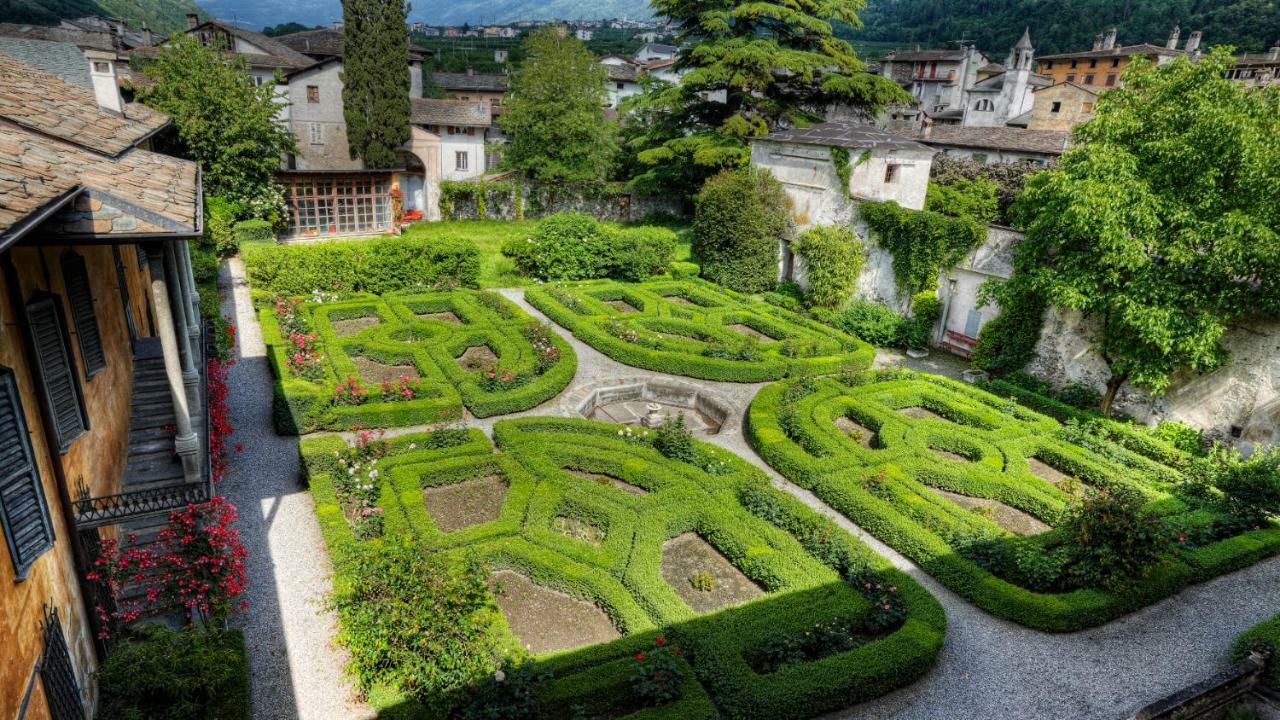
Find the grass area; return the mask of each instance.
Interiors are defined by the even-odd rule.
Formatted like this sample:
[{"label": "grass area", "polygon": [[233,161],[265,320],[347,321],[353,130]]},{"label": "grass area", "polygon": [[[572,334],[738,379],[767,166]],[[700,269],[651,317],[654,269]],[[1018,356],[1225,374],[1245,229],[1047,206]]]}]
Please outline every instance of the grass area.
[{"label": "grass area", "polygon": [[[352,448],[336,435],[304,439],[301,449],[323,533],[338,568],[335,585],[342,588],[347,561],[403,542],[444,559],[479,558],[493,571],[513,572],[524,577],[522,597],[567,595],[574,610],[553,612],[498,594],[499,615],[487,621],[509,653],[508,668],[539,641],[544,649],[534,656],[538,710],[526,717],[806,718],[880,696],[927,673],[940,649],[946,620],[939,605],[923,588],[838,527],[772,486],[759,469],[726,451],[707,444],[626,433],[621,426],[577,419],[534,417],[498,422],[492,443],[480,430],[449,430],[398,437],[370,450],[377,457],[376,500],[385,518],[380,537],[359,538],[351,519],[365,486],[360,474],[349,481]],[[681,647],[672,662],[682,677],[679,694],[647,709],[631,675],[642,654],[658,652],[655,647]],[[458,701],[462,688],[445,689],[444,697],[410,696],[391,687],[365,687],[384,715],[422,717]],[[621,638],[583,644],[576,635],[603,613]],[[676,548],[702,547],[701,553],[682,553],[677,577],[670,572]],[[725,592],[732,576],[754,592],[731,597]],[[355,652],[367,651],[373,643],[348,635]],[[725,604],[694,610],[705,598],[722,598]],[[827,629],[820,642],[813,637],[815,626]]]},{"label": "grass area", "polygon": [[[485,288],[529,287],[537,283],[533,280],[520,274],[511,259],[503,256],[501,252],[502,245],[509,240],[520,240],[530,236],[537,224],[537,220],[509,221],[492,221],[419,222],[408,226],[404,232],[404,237],[434,240],[466,240],[474,243],[480,249],[481,263],[479,286]],[[687,222],[664,225],[676,230],[680,238],[674,261],[689,261],[691,257],[691,231]]]},{"label": "grass area", "polygon": [[[1183,587],[1243,567],[1280,552],[1280,525],[1265,521],[1256,529],[1243,528],[1210,498],[1198,493],[1184,471],[1191,457],[1155,438],[1124,435],[1110,425],[1060,424],[1057,420],[1003,397],[945,378],[898,369],[776,384],[759,392],[749,411],[749,440],[768,464],[916,562],[949,587],[990,613],[1040,630],[1067,631],[1098,625],[1178,591]],[[1103,587],[1084,580],[1097,565],[1072,552],[1075,542],[1059,527],[1078,498],[1089,488],[1117,495],[1135,495],[1158,518],[1163,549],[1153,563]]]},{"label": "grass area", "polygon": [[655,280],[639,284],[603,281],[548,285],[527,291],[526,299],[554,321],[572,331],[577,338],[618,361],[636,367],[709,380],[756,382],[866,368],[874,357],[872,348],[857,338],[774,305],[742,295],[701,280]]}]

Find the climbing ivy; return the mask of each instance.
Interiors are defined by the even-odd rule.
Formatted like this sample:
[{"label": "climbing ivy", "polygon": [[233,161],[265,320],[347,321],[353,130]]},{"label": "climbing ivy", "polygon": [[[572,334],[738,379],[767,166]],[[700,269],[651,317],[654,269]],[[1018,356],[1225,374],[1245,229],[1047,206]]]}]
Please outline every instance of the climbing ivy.
[{"label": "climbing ivy", "polygon": [[446,180],[441,182],[440,199],[439,203],[443,218],[447,220],[454,220],[458,199],[470,199],[475,202],[477,219],[485,221],[488,217],[487,200],[491,194],[505,195],[514,198],[516,217],[520,218],[523,214],[522,189],[519,182],[455,181]]},{"label": "climbing ivy", "polygon": [[864,201],[860,204],[862,217],[876,236],[878,243],[892,254],[894,275],[900,291],[905,294],[913,294],[933,288],[939,271],[960,261],[964,255],[985,240],[985,229],[972,219],[946,216],[938,213],[905,209],[892,201],[881,203]]},{"label": "climbing ivy", "polygon": [[1046,301],[1016,275],[1013,280],[996,284],[989,282],[982,287],[979,298],[983,303],[996,302],[1001,310],[1000,315],[982,327],[972,358],[974,367],[1001,375],[1020,370],[1034,358],[1036,346],[1040,338]]},{"label": "climbing ivy", "polygon": [[849,191],[851,176],[850,154],[847,148],[839,147],[832,147],[830,150],[832,162],[835,167],[836,173],[841,183],[841,187],[843,194]]}]

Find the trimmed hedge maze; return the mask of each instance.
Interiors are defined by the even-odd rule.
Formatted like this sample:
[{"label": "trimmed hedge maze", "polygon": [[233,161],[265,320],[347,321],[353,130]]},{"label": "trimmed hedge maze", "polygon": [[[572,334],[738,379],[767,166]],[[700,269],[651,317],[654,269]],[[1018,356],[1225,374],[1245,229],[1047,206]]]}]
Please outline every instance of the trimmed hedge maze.
[{"label": "trimmed hedge maze", "polygon": [[528,290],[526,300],[587,344],[621,363],[640,368],[707,380],[739,382],[761,382],[791,377],[825,374],[868,367],[874,357],[874,348],[856,338],[797,314],[696,279],[653,281],[637,284],[608,281],[546,286]]},{"label": "trimmed hedge maze", "polygon": [[[494,435],[499,452],[479,430],[449,430],[398,437],[378,464],[384,539],[409,537],[426,552],[481,558],[495,570],[514,570],[539,585],[597,605],[623,635],[615,640],[536,657],[537,670],[551,676],[537,688],[541,717],[805,718],[873,698],[917,680],[932,667],[943,640],[946,619],[938,602],[915,582],[830,522],[771,486],[760,470],[722,449],[696,442],[691,462],[675,462],[658,453],[647,440],[610,424],[574,419],[534,417],[497,422]],[[664,557],[673,539],[695,533],[765,593],[753,600],[704,614],[695,612],[664,573]],[[346,443],[334,435],[303,440],[302,451],[326,541],[339,560],[383,540],[357,540],[333,485]],[[685,650],[680,661],[688,671],[681,696],[669,705],[638,707],[627,680],[636,653],[652,648],[659,632]],[[505,491],[492,519],[462,527],[439,518],[424,496],[481,479],[491,483],[497,478]],[[858,640],[829,654],[815,653],[780,665],[770,665],[769,636],[794,654],[817,624],[835,622],[852,629]],[[522,648],[512,636],[503,644]]]},{"label": "trimmed hedge maze", "polygon": [[361,295],[332,303],[260,298],[260,323],[276,378],[275,418],[279,431],[293,434],[364,427],[402,427],[460,418],[463,404],[478,418],[529,410],[556,395],[574,379],[577,357],[566,341],[528,316],[518,306],[494,292],[456,290],[421,294]]},{"label": "trimmed hedge maze", "polygon": [[[950,588],[992,614],[1044,631],[1069,631],[1096,626],[1173,593],[1188,584],[1244,567],[1280,551],[1280,528],[1276,525],[1236,534],[1218,529],[1227,525],[1213,508],[1179,491],[1185,477],[1167,462],[1180,452],[1151,437],[1135,451],[1109,438],[1090,435],[1009,400],[946,378],[897,370],[845,374],[839,377],[779,383],[761,390],[750,407],[748,438],[771,466],[916,562]],[[1147,575],[1117,590],[1062,585],[1063,533],[1052,528],[1085,486],[1129,489],[1141,494],[1168,525],[1176,547]]]}]

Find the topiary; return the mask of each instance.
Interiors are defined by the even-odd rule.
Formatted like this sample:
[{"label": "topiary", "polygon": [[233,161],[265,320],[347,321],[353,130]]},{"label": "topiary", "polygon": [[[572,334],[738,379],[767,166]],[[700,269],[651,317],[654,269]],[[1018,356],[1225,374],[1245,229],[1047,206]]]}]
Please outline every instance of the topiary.
[{"label": "topiary", "polygon": [[594,218],[582,213],[558,213],[541,220],[528,240],[511,240],[503,246],[503,253],[514,259],[522,273],[544,280],[577,280],[604,277],[607,273],[610,257],[611,233]]},{"label": "topiary", "polygon": [[819,319],[874,345],[881,347],[896,346],[904,342],[904,331],[907,321],[887,307],[878,303],[854,299],[842,312],[818,315]]},{"label": "topiary", "polygon": [[707,181],[696,198],[693,249],[702,264],[703,277],[740,292],[757,293],[771,289],[777,281],[779,242],[787,236],[789,209],[787,196],[781,184],[767,170],[746,168],[725,171]]},{"label": "topiary", "polygon": [[608,275],[617,279],[634,282],[641,282],[652,276],[668,272],[675,252],[677,237],[675,231],[660,227],[629,227],[613,233],[608,262]]},{"label": "topiary", "polygon": [[905,326],[905,341],[908,347],[920,349],[927,347],[934,328],[941,316],[941,304],[936,295],[936,291],[923,291],[912,297],[912,316]]},{"label": "topiary", "polygon": [[682,412],[673,420],[668,420],[658,427],[653,442],[654,449],[669,459],[684,462],[693,462],[696,458],[696,453],[691,433],[688,429]]},{"label": "topiary", "polygon": [[840,225],[827,226],[816,226],[801,234],[791,245],[793,251],[804,259],[806,268],[805,277],[808,286],[804,301],[811,307],[838,309],[847,303],[860,275],[865,258],[861,242],[849,227]]}]

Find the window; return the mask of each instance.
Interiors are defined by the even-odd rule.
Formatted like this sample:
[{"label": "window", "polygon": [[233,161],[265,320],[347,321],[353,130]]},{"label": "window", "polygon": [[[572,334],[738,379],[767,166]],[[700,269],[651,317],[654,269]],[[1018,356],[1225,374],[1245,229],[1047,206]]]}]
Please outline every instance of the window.
[{"label": "window", "polygon": [[43,632],[44,647],[40,667],[41,681],[51,717],[55,720],[82,720],[84,716],[80,690],[76,678],[67,643],[56,611],[51,611],[44,621]]},{"label": "window", "polygon": [[17,580],[23,580],[36,559],[53,546],[54,536],[53,529],[30,442],[29,433],[17,388],[16,379],[11,369],[0,367],[0,518]]},{"label": "window", "polygon": [[1114,68],[1118,68],[1120,65],[1120,59],[1118,58],[1113,58],[1111,62],[1111,67]]},{"label": "window", "polygon": [[1082,105],[1082,112],[1087,114],[1093,112],[1094,108],[1094,103],[1090,102],[1083,102]]},{"label": "window", "polygon": [[1084,85],[1093,85],[1095,82],[1095,75],[1091,73],[1085,75],[1084,80]]},{"label": "window", "polygon": [[1072,60],[1070,64],[1070,68],[1075,70],[1078,66],[1078,61],[1076,60]]},{"label": "window", "polygon": [[111,67],[110,63],[103,61],[93,61],[93,69],[95,73],[102,74],[109,74],[111,71]]},{"label": "window", "polygon": [[72,367],[72,355],[63,317],[60,297],[45,295],[27,305],[26,312],[31,343],[35,350],[35,363],[45,395],[44,400],[49,416],[53,418],[58,443],[62,452],[66,452],[74,440],[87,431],[89,425],[80,386]]},{"label": "window", "polygon": [[1115,87],[1117,80],[1117,76],[1114,72],[1107,75],[1105,83],[1106,87]]},{"label": "window", "polygon": [[1066,77],[1066,82],[1071,83],[1077,82],[1076,81],[1077,76],[1076,75],[1072,73],[1073,74],[1068,74]]},{"label": "window", "polygon": [[1091,59],[1089,65],[1090,68],[1096,68],[1097,66],[1097,59]]},{"label": "window", "polygon": [[306,85],[307,102],[311,104],[320,103],[319,87],[314,85]]},{"label": "window", "polygon": [[624,89],[624,83],[622,82],[617,82],[616,85],[616,89],[620,91]]},{"label": "window", "polygon": [[886,166],[885,178],[884,180],[885,184],[896,184],[899,172],[899,165],[891,163]]},{"label": "window", "polygon": [[345,175],[328,174],[311,176],[291,176],[288,180],[288,200],[291,216],[291,232],[294,236],[309,237],[337,234],[374,233],[387,230],[390,226],[390,185],[388,176],[379,174]]},{"label": "window", "polygon": [[1044,69],[1046,70],[1050,70],[1052,69],[1054,64],[1053,61],[1046,61],[1044,64]]},{"label": "window", "polygon": [[464,171],[468,170],[469,162],[469,153],[464,151],[455,152],[455,169],[458,171]]},{"label": "window", "polygon": [[323,133],[321,124],[316,122],[310,122],[308,126],[309,143],[312,145],[323,145]]},{"label": "window", "polygon": [[1051,113],[1060,113],[1062,104],[1060,101],[1056,101],[1052,103],[1051,109]]},{"label": "window", "polygon": [[62,256],[61,262],[64,283],[72,313],[72,320],[74,325],[84,367],[86,379],[90,379],[107,365],[95,312],[94,301],[86,268],[84,258],[77,253],[69,251]]},{"label": "window", "polygon": [[986,164],[988,160],[988,155],[985,153],[974,153],[971,155],[971,159],[978,163]]}]

